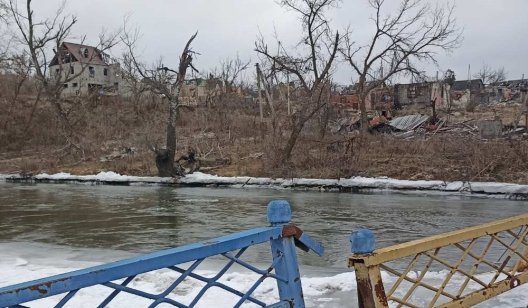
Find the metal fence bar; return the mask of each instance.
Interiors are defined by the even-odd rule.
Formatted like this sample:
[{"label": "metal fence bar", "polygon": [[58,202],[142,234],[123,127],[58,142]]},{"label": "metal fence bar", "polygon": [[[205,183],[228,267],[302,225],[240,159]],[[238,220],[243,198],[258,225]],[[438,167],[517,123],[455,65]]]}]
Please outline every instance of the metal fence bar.
[{"label": "metal fence bar", "polygon": [[[479,290],[471,293],[455,301],[438,306],[438,307],[447,308],[470,307],[482,302],[488,299],[495,297],[508,291],[513,288],[509,280],[504,280],[491,285],[489,287],[483,290]],[[518,285],[528,283],[528,272],[518,275],[516,278]]]},{"label": "metal fence bar", "polygon": [[[277,280],[280,300],[289,302],[293,305],[295,302],[295,307],[304,308],[304,300],[295,246],[295,242],[293,237],[282,237],[271,240],[271,249],[274,263],[277,263],[275,270],[277,274],[286,278],[286,282]],[[273,226],[284,226],[290,223],[291,219],[291,210],[288,204],[284,201],[274,201],[268,207],[268,221]]]},{"label": "metal fence bar", "polygon": [[[222,289],[240,298],[235,306],[239,306],[248,301],[261,306],[267,306],[264,302],[253,297],[253,293],[266,278],[276,280],[281,301],[271,306],[278,307],[304,307],[296,249],[297,246],[306,251],[312,250],[321,256],[323,252],[323,247],[291,223],[291,209],[287,201],[280,200],[268,203],[268,220],[272,226],[249,230],[199,243],[192,244],[148,254],[120,261],[5,287],[0,289],[0,307],[25,307],[20,304],[60,294],[66,294],[55,307],[62,307],[74,297],[78,290],[98,285],[107,287],[114,290],[96,307],[105,307],[122,292],[147,299],[152,301],[149,307],[156,307],[163,302],[178,307],[193,307],[199,302],[208,289],[215,287]],[[136,285],[129,286],[138,275],[166,268],[179,273],[162,293],[156,294],[143,291]],[[248,270],[261,275],[251,286],[248,291],[242,292],[220,282],[221,278],[235,263]],[[272,265],[265,270],[261,270],[240,258],[249,246],[270,242],[272,250]],[[187,278],[195,279],[206,284],[192,300],[190,304],[186,305],[168,297]],[[205,259],[212,256],[224,256],[228,262],[211,279],[194,272]],[[192,261],[195,261],[186,269],[177,266]]]},{"label": "metal fence bar", "polygon": [[248,263],[229,255],[230,254],[221,254],[225,257],[250,270],[256,273],[261,275],[265,275],[269,277],[271,277],[277,280],[286,282],[288,281],[284,278],[271,273],[270,274],[271,270],[275,268],[278,261],[278,259],[273,261],[272,265],[266,270],[261,270],[254,266]]},{"label": "metal fence bar", "polygon": [[[215,286],[220,287],[225,290],[231,293],[240,297],[244,297],[244,293],[241,292],[235,289],[223,284],[217,282],[216,281]],[[190,277],[206,283],[208,283],[208,278],[203,277],[199,275],[192,273],[188,276]],[[261,301],[249,297],[248,300],[256,304],[262,306],[266,306],[264,305],[266,304]],[[177,272],[183,273],[185,271],[181,269],[176,267],[170,267],[170,269],[172,269]]]},{"label": "metal fence bar", "polygon": [[[355,268],[359,303],[360,307],[387,307],[389,302],[394,302],[396,307],[416,307],[420,306],[435,307],[468,307],[482,302],[528,282],[528,214],[489,223],[375,250],[373,246],[375,240],[371,231],[365,230],[354,232],[351,237],[353,254],[349,259],[349,266]],[[425,276],[430,270],[433,263],[441,268],[447,269],[447,273],[439,279],[428,281]],[[389,292],[385,292],[383,281],[380,274],[380,268],[396,279]],[[418,287],[433,292],[432,296],[419,300],[424,302],[417,305],[414,296]],[[402,271],[394,269],[388,263],[396,260],[401,261],[411,259]],[[498,260],[490,252],[492,248],[505,250]],[[422,269],[417,260],[421,257],[429,258]],[[452,279],[456,275],[464,278],[462,284]],[[412,269],[416,271],[416,278],[408,276]],[[489,272],[482,271],[482,265],[489,267]],[[410,287],[402,286],[403,281],[410,283]],[[486,276],[477,276],[477,269],[482,274]],[[464,294],[472,281],[468,294]]]},{"label": "metal fence bar", "polygon": [[175,264],[179,264],[242,248],[281,237],[282,227],[264,227],[221,237],[205,242],[188,245],[153,253],[116,262],[46,278],[11,286],[0,289],[0,305],[9,306],[17,304],[21,301],[25,302],[99,284],[167,267]]},{"label": "metal fence bar", "polygon": [[[116,290],[115,290],[106,298],[105,299],[97,308],[104,308],[122,291]],[[137,276],[131,276],[124,280],[123,283],[120,284],[123,286],[127,286],[129,283],[133,281],[133,279]]]},{"label": "metal fence bar", "polygon": [[[475,259],[475,260],[471,269],[463,284],[460,286],[459,290],[456,295],[457,298],[461,296],[463,292],[472,278],[476,273],[480,264],[484,259],[484,258],[491,246],[494,240],[491,236],[490,239],[487,244],[482,251],[480,255],[476,257],[471,254],[471,252],[468,252],[468,255]],[[459,244],[455,244],[456,247],[463,250],[465,249]]]},{"label": "metal fence bar", "polygon": [[79,290],[75,290],[71,291],[62,299],[61,300],[55,307],[56,308],[60,308],[64,306],[71,298],[73,298],[78,291]]},{"label": "metal fence bar", "polygon": [[[466,272],[459,268],[467,256],[469,251],[471,250],[474,245],[475,245],[476,241],[474,238],[455,264],[454,265],[450,265],[446,263],[448,267],[451,267],[451,269],[446,277],[443,282],[439,289],[436,293],[434,297],[431,301],[428,308],[432,308],[440,297],[442,293],[447,286],[454,274],[458,272],[462,273],[467,276],[470,277]],[[441,258],[437,258],[438,261]]]},{"label": "metal fence bar", "polygon": [[[413,255],[440,247],[442,247],[468,240],[516,228],[528,224],[528,213],[510,218],[504,219],[481,225],[467,228],[429,237],[392,246],[383,248],[376,250],[376,254],[361,257],[360,259],[368,265],[374,265],[383,263],[400,258]],[[349,259],[353,262],[355,257],[353,254]]]}]

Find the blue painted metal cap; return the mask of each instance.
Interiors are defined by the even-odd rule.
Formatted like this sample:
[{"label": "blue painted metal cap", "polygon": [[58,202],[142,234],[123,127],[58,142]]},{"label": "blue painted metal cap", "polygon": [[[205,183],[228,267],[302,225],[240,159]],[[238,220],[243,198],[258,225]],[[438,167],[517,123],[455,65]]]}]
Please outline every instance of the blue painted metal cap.
[{"label": "blue painted metal cap", "polygon": [[375,238],[374,234],[371,230],[367,229],[358,229],[360,230],[353,231],[350,237],[351,245],[351,250],[353,254],[370,254],[374,252],[375,248]]},{"label": "blue painted metal cap", "polygon": [[277,225],[286,224],[290,222],[292,217],[290,205],[288,201],[284,200],[274,200],[269,202],[267,208],[267,214],[268,222],[272,225]]}]

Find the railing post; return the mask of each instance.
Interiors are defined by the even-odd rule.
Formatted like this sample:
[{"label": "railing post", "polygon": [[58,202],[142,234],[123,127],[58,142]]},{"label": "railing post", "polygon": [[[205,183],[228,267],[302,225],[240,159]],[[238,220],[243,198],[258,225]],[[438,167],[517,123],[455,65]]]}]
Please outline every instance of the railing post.
[{"label": "railing post", "polygon": [[[361,262],[363,260],[356,260],[355,262],[349,265],[354,266],[357,285],[358,304],[360,308],[375,308],[388,307],[388,303],[382,279],[379,265],[372,266],[368,266]],[[356,255],[369,255],[373,253],[375,248],[375,237],[371,230],[364,229],[352,232],[350,239],[352,253]]]},{"label": "railing post", "polygon": [[[291,235],[290,237],[281,237],[275,240],[271,240],[271,246],[273,261],[276,265],[275,270],[276,275],[287,280],[285,281],[277,280],[279,292],[280,300],[288,302],[291,307],[298,307],[303,308],[305,307],[298,263],[294,239]],[[291,220],[291,209],[289,203],[284,200],[275,200],[268,203],[267,214],[269,223],[273,226],[283,226],[289,224]]]}]

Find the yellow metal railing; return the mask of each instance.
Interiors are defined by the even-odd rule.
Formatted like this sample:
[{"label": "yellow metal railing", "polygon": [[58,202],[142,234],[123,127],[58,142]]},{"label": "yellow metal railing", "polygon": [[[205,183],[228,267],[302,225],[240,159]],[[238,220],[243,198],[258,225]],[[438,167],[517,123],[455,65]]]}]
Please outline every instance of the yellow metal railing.
[{"label": "yellow metal railing", "polygon": [[406,307],[469,307],[494,297],[528,282],[528,214],[447,233],[375,250],[370,254],[354,254],[349,259],[349,266],[355,268],[358,291],[358,298],[360,307]]}]

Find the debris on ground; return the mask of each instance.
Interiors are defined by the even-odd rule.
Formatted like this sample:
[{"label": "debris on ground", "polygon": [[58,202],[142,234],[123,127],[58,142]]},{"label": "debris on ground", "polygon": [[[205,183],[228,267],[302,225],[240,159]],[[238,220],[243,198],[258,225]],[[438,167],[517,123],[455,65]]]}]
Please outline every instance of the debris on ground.
[{"label": "debris on ground", "polygon": [[415,115],[409,115],[395,118],[388,123],[389,125],[397,130],[402,131],[407,131],[414,130],[423,124],[430,119],[430,117],[426,115],[417,114]]},{"label": "debris on ground", "polygon": [[114,148],[112,152],[110,154],[100,157],[99,161],[102,162],[107,162],[116,160],[131,156],[137,153],[137,148],[133,147],[123,147],[121,148]]}]

